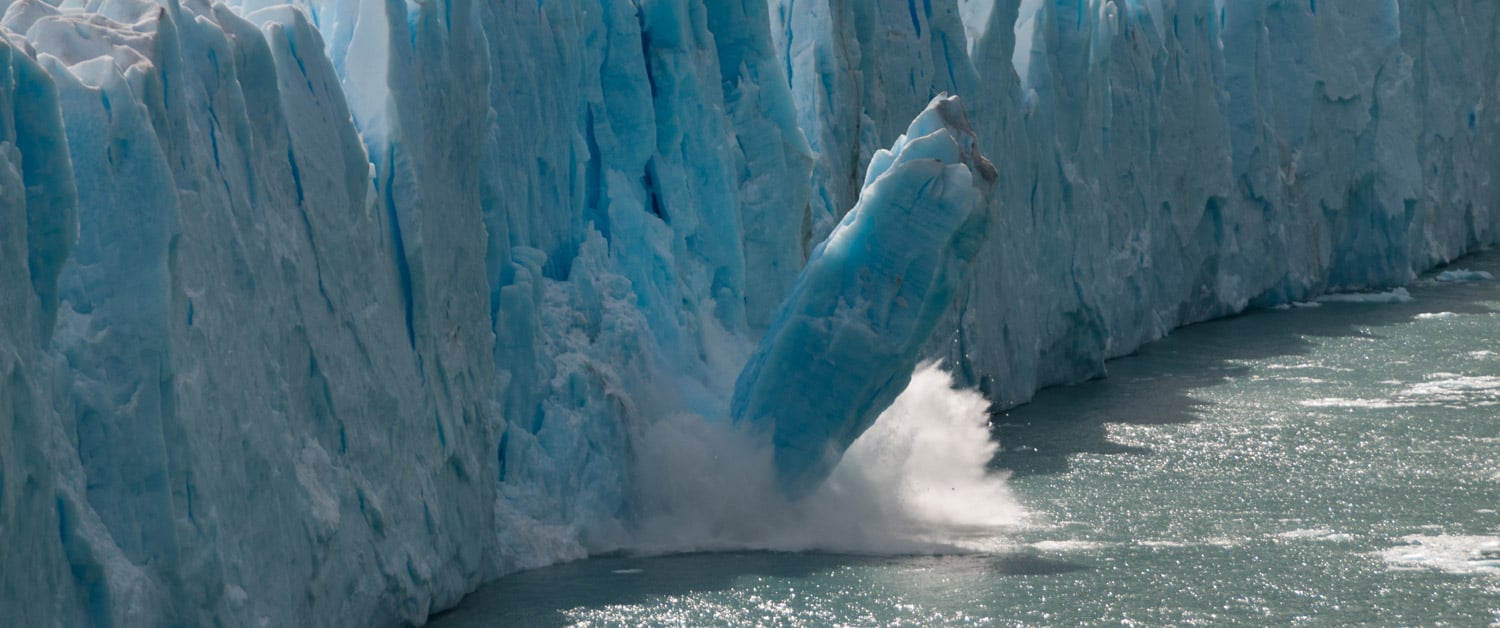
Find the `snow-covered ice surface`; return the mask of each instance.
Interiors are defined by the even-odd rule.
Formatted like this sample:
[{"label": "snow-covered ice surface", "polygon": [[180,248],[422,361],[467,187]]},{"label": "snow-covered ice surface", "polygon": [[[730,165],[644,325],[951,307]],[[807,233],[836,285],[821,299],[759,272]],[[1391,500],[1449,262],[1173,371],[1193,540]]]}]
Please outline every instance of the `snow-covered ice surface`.
[{"label": "snow-covered ice surface", "polygon": [[[485,580],[513,570],[628,545],[639,535],[637,448],[661,423],[687,415],[727,421],[736,379],[814,249],[856,203],[869,164],[939,92],[962,96],[979,145],[997,159],[988,242],[922,351],[1004,406],[1026,401],[1038,386],[1101,375],[1104,362],[1188,322],[1340,292],[1386,290],[1500,237],[1493,173],[1500,148],[1498,5],[1481,0],[1346,3],[945,0],[898,2],[636,0],[539,2],[299,0],[7,0],[0,5],[0,607],[15,625],[417,623]],[[1457,381],[1411,392],[1402,402],[1493,394],[1492,383]]]}]

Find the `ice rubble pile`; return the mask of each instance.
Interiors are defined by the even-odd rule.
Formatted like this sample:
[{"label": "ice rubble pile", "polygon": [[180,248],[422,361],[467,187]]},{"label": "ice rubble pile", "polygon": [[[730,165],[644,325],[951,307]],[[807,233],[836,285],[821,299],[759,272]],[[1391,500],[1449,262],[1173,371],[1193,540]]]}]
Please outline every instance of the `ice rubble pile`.
[{"label": "ice rubble pile", "polygon": [[0,577],[0,608],[13,624],[380,624],[422,619],[486,578],[617,544],[628,523],[630,439],[643,423],[676,411],[727,417],[736,376],[780,306],[827,299],[796,279],[805,261],[856,202],[870,162],[938,92],[961,94],[978,141],[996,161],[997,185],[985,208],[991,236],[925,347],[1003,404],[1024,401],[1037,386],[1097,375],[1112,356],[1187,322],[1346,288],[1385,287],[1496,239],[1498,5],[1482,0],[1295,3],[1278,0],[877,0],[411,1],[0,0]]}]

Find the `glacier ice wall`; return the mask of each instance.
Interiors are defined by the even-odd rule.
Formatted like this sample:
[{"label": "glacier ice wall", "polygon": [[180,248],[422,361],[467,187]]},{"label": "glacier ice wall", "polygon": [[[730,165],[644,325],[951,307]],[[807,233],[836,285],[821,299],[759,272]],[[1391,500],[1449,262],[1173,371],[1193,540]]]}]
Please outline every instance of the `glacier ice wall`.
[{"label": "glacier ice wall", "polygon": [[877,0],[656,0],[502,3],[473,0],[0,0],[0,543],[0,606],[11,623],[37,625],[418,623],[488,577],[617,545],[629,532],[632,440],[644,424],[678,411],[726,417],[735,378],[810,253],[854,204],[867,163],[940,91],[962,95],[978,138],[998,167],[990,243],[979,251],[971,282],[926,348],[1002,404],[1023,402],[1038,386],[1096,376],[1105,361],[1184,323],[1339,289],[1400,284],[1424,268],[1495,241],[1500,7],[1481,0],[1306,3],[1277,0]]},{"label": "glacier ice wall", "polygon": [[772,49],[764,3],[706,8],[697,3],[500,5],[495,3],[299,2],[5,2],[7,140],[5,262],[5,417],[0,477],[0,595],[7,620],[31,624],[299,624],[418,622],[487,578],[617,543],[628,482],[629,431],[641,417],[681,407],[717,414],[755,328],[764,326],[806,257],[806,188],[810,157]]},{"label": "glacier ice wall", "polygon": [[[982,253],[968,303],[931,347],[1001,404],[1022,403],[1036,387],[1101,375],[1105,358],[1120,355],[1183,324],[1334,290],[1401,284],[1420,270],[1495,241],[1500,221],[1490,174],[1497,121],[1493,116],[1496,8],[1480,2],[1303,3],[1278,1],[980,0],[851,3],[772,0],[773,33],[787,61],[801,124],[817,152],[813,189],[837,197],[859,178],[864,155],[901,132],[890,107],[916,110],[912,102],[943,91],[964,95],[980,139],[1000,167],[995,244]],[[832,59],[844,60],[854,71],[835,73]],[[836,220],[840,203],[824,208]]]},{"label": "glacier ice wall", "polygon": [[[35,3],[12,3],[3,24],[53,78],[77,195],[78,234],[57,281],[57,320],[50,343],[51,369],[30,371],[52,398],[31,419],[49,427],[55,487],[38,486],[48,507],[20,512],[57,530],[35,538],[60,542],[62,582],[37,597],[39,606],[84,614],[60,623],[209,624],[216,618],[350,618],[374,621],[425,614],[435,590],[450,600],[493,559],[470,549],[493,529],[493,484],[472,481],[493,465],[485,397],[444,393],[495,377],[490,360],[470,360],[424,382],[424,369],[449,367],[435,348],[410,343],[403,277],[392,262],[397,241],[370,184],[370,167],[316,30],[294,12],[263,30],[221,6],[114,2],[87,13]],[[5,579],[31,578],[25,570],[6,568]]]}]

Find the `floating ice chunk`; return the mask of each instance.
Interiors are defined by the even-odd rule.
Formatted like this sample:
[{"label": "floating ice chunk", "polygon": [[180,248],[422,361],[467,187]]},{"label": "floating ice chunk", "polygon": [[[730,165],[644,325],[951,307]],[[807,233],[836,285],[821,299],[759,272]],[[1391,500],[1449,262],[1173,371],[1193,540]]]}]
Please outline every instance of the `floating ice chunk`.
[{"label": "floating ice chunk", "polygon": [[1386,292],[1372,293],[1347,293],[1329,294],[1318,297],[1316,301],[1324,303],[1367,303],[1376,304],[1409,303],[1414,301],[1408,290],[1402,286]]},{"label": "floating ice chunk", "polygon": [[968,267],[988,233],[987,190],[996,177],[994,167],[977,152],[973,133],[958,98],[938,96],[915,120],[889,151],[882,150],[872,158],[859,202],[814,252],[735,386],[733,417],[771,436],[779,485],[789,497],[805,495],[826,477],[845,451],[906,386],[924,344],[965,281]]},{"label": "floating ice chunk", "polygon": [[1489,536],[1433,535],[1412,535],[1401,538],[1408,544],[1385,549],[1382,553],[1383,558],[1393,569],[1430,569],[1459,574],[1500,574],[1500,537]]},{"label": "floating ice chunk", "polygon": [[1306,301],[1295,301],[1297,302],[1279,304],[1271,307],[1271,309],[1281,311],[1286,311],[1294,309],[1310,309],[1322,307],[1322,304],[1315,301],[1308,302]]},{"label": "floating ice chunk", "polygon": [[1491,280],[1495,277],[1490,273],[1485,271],[1475,271],[1464,269],[1455,269],[1440,273],[1435,277],[1437,281],[1444,282],[1462,282]]}]

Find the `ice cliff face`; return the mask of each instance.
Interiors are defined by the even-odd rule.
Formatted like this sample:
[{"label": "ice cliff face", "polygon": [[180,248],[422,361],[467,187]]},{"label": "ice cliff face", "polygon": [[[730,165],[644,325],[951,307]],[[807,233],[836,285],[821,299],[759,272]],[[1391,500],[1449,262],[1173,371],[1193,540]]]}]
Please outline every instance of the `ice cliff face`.
[{"label": "ice cliff face", "polygon": [[[49,473],[24,466],[6,474],[7,494],[35,501],[6,514],[48,531],[6,528],[5,591],[38,589],[6,598],[7,614],[20,620],[136,625],[302,617],[382,620],[423,613],[431,595],[394,592],[457,590],[490,560],[465,546],[492,538],[494,483],[469,482],[493,465],[486,396],[496,373],[490,359],[452,360],[489,334],[448,338],[431,332],[415,340],[394,231],[370,182],[368,161],[317,33],[297,12],[261,28],[221,6],[114,2],[82,14],[37,3],[13,3],[4,17],[16,59],[33,56],[55,92],[51,129],[33,123],[74,166],[36,188],[76,191],[77,239],[37,238],[30,260],[67,260],[54,268],[56,321],[48,335],[18,340],[44,355],[14,372],[43,393],[13,420],[29,427],[8,441],[19,451],[48,459]],[[482,283],[472,288],[476,320],[485,318]],[[39,102],[17,89],[16,104]]]},{"label": "ice cliff face", "polygon": [[895,138],[902,123],[891,110],[915,110],[913,102],[942,91],[964,95],[979,138],[1000,169],[995,243],[980,255],[968,305],[954,316],[959,333],[934,340],[965,376],[1003,404],[1024,401],[1036,387],[1103,374],[1103,359],[1123,354],[1181,324],[1339,289],[1403,283],[1419,270],[1496,239],[1495,189],[1488,173],[1497,121],[1484,118],[1497,95],[1492,66],[1497,10],[1486,3],[1402,1],[1359,3],[1155,0],[1030,0],[848,3],[773,0],[773,35],[786,56],[801,126],[818,152],[812,185],[817,198],[837,198],[820,211],[836,218],[859,180],[864,155]]},{"label": "ice cliff face", "polygon": [[0,584],[7,621],[40,624],[316,624],[418,621],[488,577],[605,547],[618,532],[628,484],[628,431],[646,412],[722,405],[754,325],[764,326],[804,260],[805,186],[784,184],[811,162],[769,44],[765,9],[600,6],[331,2],[298,7],[109,1],[88,3],[13,2],[6,9],[8,147],[5,245],[5,403]]},{"label": "ice cliff face", "polygon": [[975,253],[971,277],[925,347],[1003,404],[1024,401],[1037,386],[1099,375],[1105,360],[1188,322],[1337,289],[1402,283],[1418,270],[1496,240],[1498,7],[1482,0],[1377,2],[1005,0],[839,2],[770,0],[499,3],[471,1],[17,0],[5,2],[0,39],[0,615],[19,625],[306,624],[416,622],[497,574],[614,546],[629,531],[631,437],[653,418],[681,411],[726,418],[736,377],[813,251],[857,200],[867,165],[939,91],[962,95],[978,140],[998,167],[988,244]]}]

